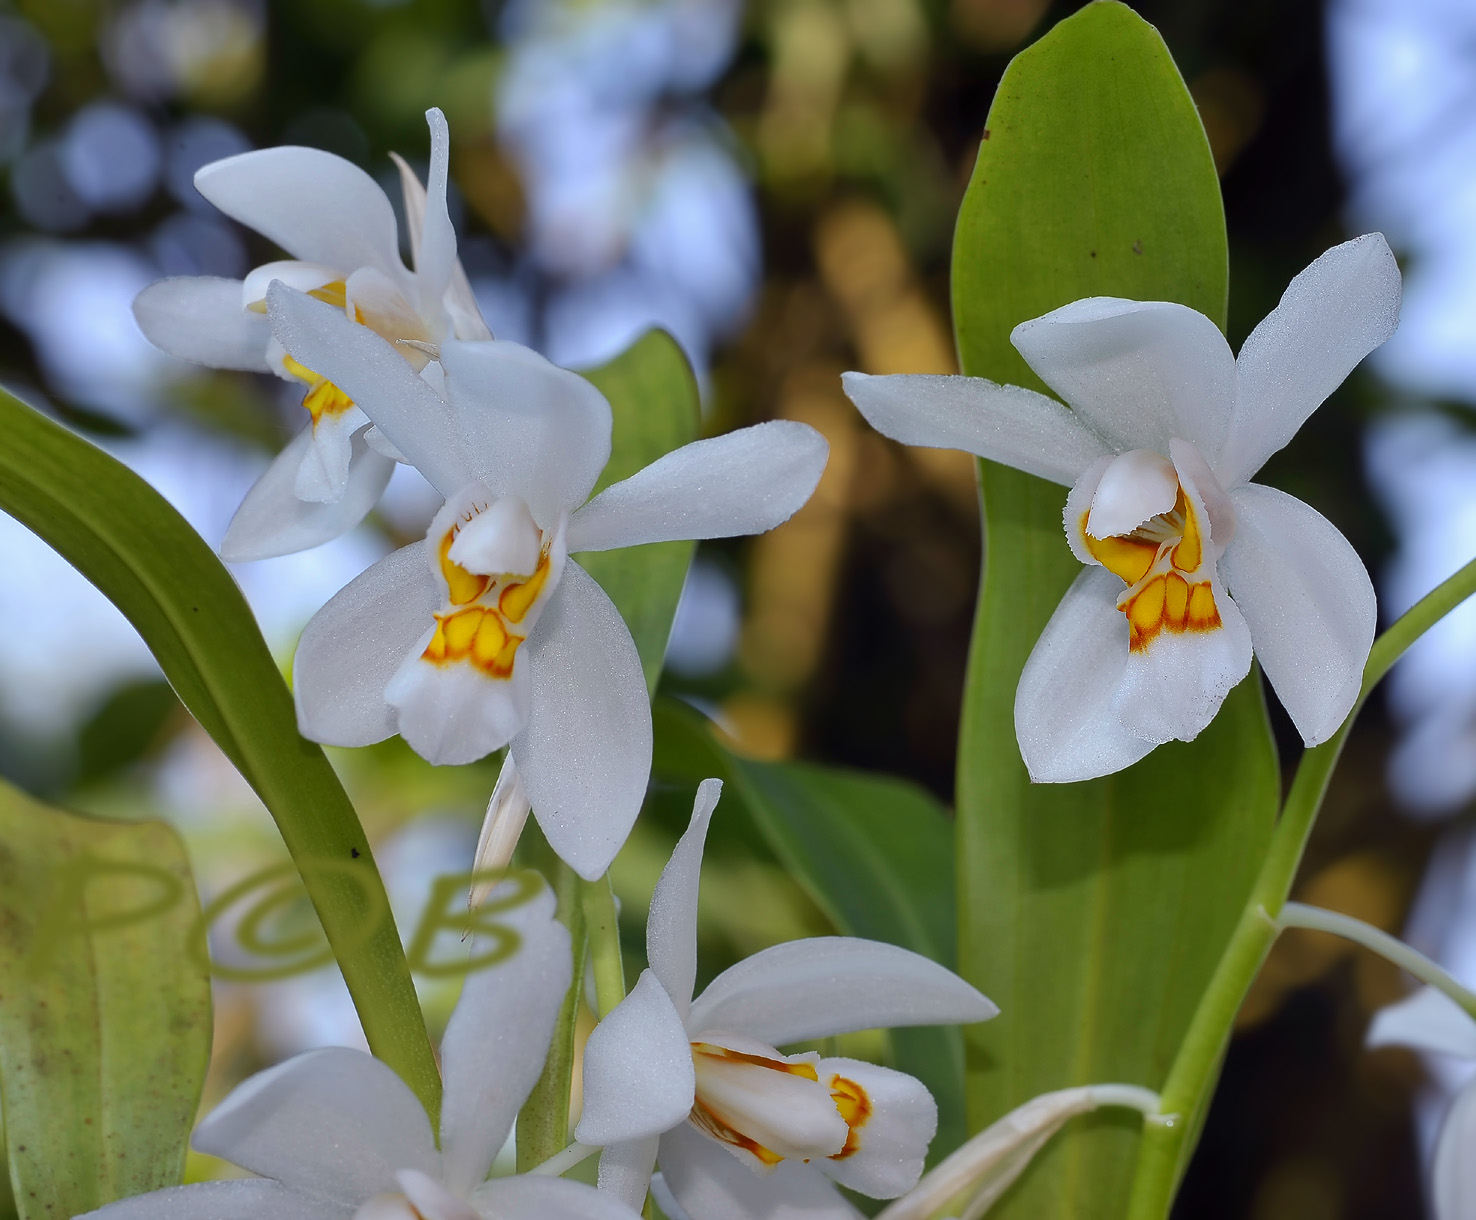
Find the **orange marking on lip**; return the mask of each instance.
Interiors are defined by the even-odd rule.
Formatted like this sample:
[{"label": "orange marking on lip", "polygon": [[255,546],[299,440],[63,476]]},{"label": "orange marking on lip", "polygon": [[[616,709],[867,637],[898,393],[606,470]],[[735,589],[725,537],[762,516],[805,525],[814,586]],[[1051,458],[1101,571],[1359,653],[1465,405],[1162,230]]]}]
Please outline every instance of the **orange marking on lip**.
[{"label": "orange marking on lip", "polygon": [[525,637],[514,635],[508,631],[495,610],[474,605],[446,614],[435,614],[436,628],[432,638],[422,654],[422,659],[438,665],[462,662],[468,662],[490,676],[503,679],[511,677],[517,649]]},{"label": "orange marking on lip", "polygon": [[[1090,554],[1108,570],[1119,576],[1129,588],[1117,605],[1128,619],[1130,652],[1144,652],[1163,631],[1174,633],[1212,631],[1223,625],[1210,581],[1190,582],[1204,562],[1204,543],[1196,511],[1181,487],[1173,510],[1131,534],[1097,539],[1085,530],[1089,512],[1080,517],[1081,535]],[[1178,529],[1179,537],[1174,540],[1171,529]]]},{"label": "orange marking on lip", "polygon": [[[694,1104],[689,1116],[694,1125],[720,1141],[749,1152],[768,1168],[777,1165],[784,1157],[736,1128],[729,1119],[716,1110],[700,1095],[694,1098]],[[744,1064],[802,1077],[818,1083],[818,1072],[809,1063],[792,1063],[785,1060],[739,1051],[709,1043],[691,1043],[692,1054]]]},{"label": "orange marking on lip", "polygon": [[843,1148],[828,1159],[841,1160],[854,1155],[861,1147],[859,1132],[872,1115],[874,1106],[864,1088],[858,1082],[838,1075],[831,1077],[830,1086],[831,1095],[841,1116],[848,1126],[848,1135]]}]

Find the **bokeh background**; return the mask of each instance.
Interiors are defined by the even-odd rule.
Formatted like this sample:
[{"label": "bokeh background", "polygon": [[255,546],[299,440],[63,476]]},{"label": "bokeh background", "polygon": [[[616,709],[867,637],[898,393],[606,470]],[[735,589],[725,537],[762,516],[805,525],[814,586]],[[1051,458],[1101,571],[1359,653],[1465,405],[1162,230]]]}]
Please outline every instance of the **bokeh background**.
[{"label": "bokeh background", "polygon": [[[0,0],[0,381],[133,465],[216,544],[245,490],[300,419],[300,387],[184,366],[149,347],[128,312],[134,293],[163,274],[239,275],[274,252],[197,197],[190,176],[209,159],[284,142],[321,146],[359,163],[397,196],[390,149],[425,167],[425,107],[441,105],[453,131],[453,210],[470,279],[492,329],[573,366],[602,362],[650,324],[670,328],[700,371],[708,431],[784,416],[814,424],[831,441],[831,466],[812,505],[771,536],[700,547],[674,630],[663,689],[699,704],[751,755],[808,758],[906,774],[951,801],[957,714],[980,555],[973,464],[960,454],[904,450],[870,432],[840,393],[839,372],[954,372],[947,303],[950,232],[994,87],[1009,55],[1078,5],[1034,0],[18,0]],[[1316,504],[1356,543],[1393,616],[1476,552],[1476,8],[1464,0],[1165,0],[1133,6],[1162,30],[1200,107],[1222,179],[1232,247],[1231,341],[1237,345],[1302,265],[1348,234],[1382,228],[1402,258],[1407,288],[1402,329],[1272,463],[1264,478]],[[1327,939],[1296,931],[1282,939],[1245,1012],[1181,1207],[1183,1216],[1369,1220],[1416,1215],[1434,1126],[1467,1065],[1361,1048],[1368,1015],[1405,989],[1393,968]],[[172,696],[131,627],[69,567],[17,524],[0,515],[0,775],[58,804],[113,817],[165,816],[183,831],[205,897],[283,856],[269,817]],[[1404,934],[1476,986],[1476,609],[1455,614],[1404,660],[1356,729],[1304,868],[1299,895]],[[490,765],[438,771],[391,743],[336,757],[366,820],[403,926],[412,926],[433,875],[465,869],[494,772]],[[402,468],[374,518],[328,548],[235,570],[283,664],[314,609],[376,557],[422,533],[435,502],[417,475]],[[284,982],[219,985],[210,1103],[248,1072],[307,1046],[360,1039],[342,983],[328,970]],[[826,930],[824,916],[736,821],[714,837],[701,912],[705,973],[777,939]],[[682,823],[684,794],[660,794],[613,872],[633,957],[651,887]],[[432,1019],[444,1021],[455,987],[425,984]],[[1284,763],[1300,748],[1277,709]]]}]

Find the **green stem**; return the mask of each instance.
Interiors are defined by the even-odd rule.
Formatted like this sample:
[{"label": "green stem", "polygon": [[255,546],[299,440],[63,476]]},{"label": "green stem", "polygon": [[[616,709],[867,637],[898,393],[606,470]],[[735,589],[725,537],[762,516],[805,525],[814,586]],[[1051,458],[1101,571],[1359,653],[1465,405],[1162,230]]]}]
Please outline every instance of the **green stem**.
[{"label": "green stem", "polygon": [[581,895],[584,918],[588,934],[599,1019],[603,1020],[626,995],[625,981],[613,890],[608,875],[593,882],[581,882]]},{"label": "green stem", "polygon": [[558,1016],[543,1072],[520,1112],[516,1128],[517,1173],[527,1173],[568,1147],[571,1087],[575,1058],[575,1035],[587,960],[587,945],[580,879],[563,861],[555,858],[540,834],[536,836],[531,825],[524,835],[524,843],[533,840],[528,854],[549,857],[538,861],[552,878],[557,899],[556,916],[571,932],[573,973],[571,984]]},{"label": "green stem", "polygon": [[1356,943],[1385,958],[1417,979],[1443,993],[1472,1017],[1476,1019],[1476,995],[1457,982],[1438,964],[1401,940],[1355,917],[1296,902],[1287,902],[1283,908],[1278,922],[1282,929],[1295,927],[1333,934]]},{"label": "green stem", "polygon": [[1356,703],[1334,736],[1304,753],[1260,872],[1237,925],[1195,1013],[1161,1093],[1161,1113],[1174,1121],[1145,1125],[1127,1220],[1163,1220],[1168,1215],[1189,1148],[1186,1144],[1192,1118],[1209,1096],[1236,1016],[1277,935],[1280,918],[1333,771],[1357,712],[1373,687],[1416,639],[1476,590],[1476,561],[1471,561],[1414,606],[1373,643]]}]

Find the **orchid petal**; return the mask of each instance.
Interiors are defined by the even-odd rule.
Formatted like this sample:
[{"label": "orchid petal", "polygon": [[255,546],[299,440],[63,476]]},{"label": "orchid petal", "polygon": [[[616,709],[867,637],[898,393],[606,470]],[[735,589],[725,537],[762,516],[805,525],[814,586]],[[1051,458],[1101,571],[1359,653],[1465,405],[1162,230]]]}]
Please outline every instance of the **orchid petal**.
[{"label": "orchid petal", "polygon": [[556,366],[531,349],[506,341],[465,342],[449,339],[439,351],[453,416],[472,447],[469,453],[477,479],[498,495],[516,494],[525,500],[541,528],[550,529],[562,514],[585,502],[610,457],[612,417],[610,404],[595,386],[579,375]]},{"label": "orchid petal", "polygon": [[872,1028],[977,1022],[997,1016],[998,1007],[952,971],[916,953],[894,945],[846,937],[820,937],[781,943],[744,959],[719,975],[694,1002],[686,1025],[694,1037],[708,1030],[734,1031],[776,1046]]},{"label": "orchid petal", "polygon": [[[439,1182],[417,1171],[404,1169],[395,1175],[408,1207],[402,1220],[480,1220],[478,1214],[468,1203],[452,1194]],[[361,1214],[354,1220],[370,1220]]]},{"label": "orchid petal", "polygon": [[910,445],[964,450],[1069,487],[1089,465],[1114,450],[1087,422],[1052,398],[1021,387],[1001,385],[976,377],[912,374],[877,376],[847,371],[842,377],[844,389],[873,428],[891,438]]},{"label": "orchid petal", "polygon": [[660,1141],[659,1135],[608,1146],[601,1152],[597,1182],[599,1191],[612,1195],[633,1209],[640,1209],[652,1184],[652,1178]]},{"label": "orchid petal", "polygon": [[624,621],[599,585],[573,561],[567,563],[558,587],[524,648],[532,670],[531,695],[527,724],[510,747],[538,823],[556,853],[587,881],[603,875],[628,835],[643,802],[651,765],[652,729],[648,694],[638,654]]},{"label": "orchid petal", "polygon": [[442,601],[440,591],[426,566],[423,541],[402,548],[369,568],[324,605],[303,630],[294,659],[294,693],[300,731],[309,739],[335,745],[368,745],[397,732],[397,714],[384,695],[389,682],[424,635]]},{"label": "orchid petal", "polygon": [[[937,1107],[930,1092],[920,1081],[902,1072],[851,1059],[823,1058],[817,1068],[821,1083],[830,1088],[851,1128],[844,1153],[812,1164],[841,1185],[874,1199],[892,1199],[913,1188],[922,1176],[927,1150],[937,1130]],[[866,1102],[856,1119],[847,1114],[847,1100],[858,1096]]]},{"label": "orchid petal", "polygon": [[1228,442],[1218,462],[1206,452],[1226,488],[1245,482],[1298,431],[1303,423],[1367,354],[1385,342],[1397,328],[1402,292],[1399,268],[1382,234],[1373,232],[1329,249],[1292,280],[1276,308],[1264,318],[1243,344],[1236,367],[1238,400]]},{"label": "orchid petal", "polygon": [[1476,1021],[1444,993],[1427,986],[1416,991],[1404,999],[1377,1012],[1370,1024],[1366,1037],[1366,1046],[1373,1047],[1396,1045],[1476,1060]]},{"label": "orchid petal", "polygon": [[1377,623],[1376,595],[1364,565],[1346,538],[1328,520],[1302,501],[1269,487],[1247,483],[1230,493],[1238,519],[1236,539],[1220,560],[1220,568],[1249,627],[1255,651],[1277,695],[1309,747],[1329,739],[1351,711],[1358,696]]},{"label": "orchid petal", "polygon": [[1207,631],[1161,632],[1138,651],[1130,652],[1110,705],[1124,728],[1149,743],[1162,744],[1171,740],[1192,740],[1210,724],[1230,690],[1249,674],[1252,655],[1251,636],[1243,616],[1216,576],[1209,581],[1222,625]]},{"label": "orchid petal", "polygon": [[[507,959],[469,973],[440,1045],[445,1082],[441,1113],[443,1180],[448,1189],[464,1195],[484,1179],[497,1153],[506,1140],[518,1111],[540,1076],[557,1017],[573,974],[569,932],[554,918],[555,902],[552,892],[540,881],[532,899],[496,915],[497,923],[517,937],[516,949]],[[493,890],[489,900],[495,907],[502,896],[516,894],[517,881],[505,881]],[[475,961],[487,948],[479,937],[470,950]]]},{"label": "orchid petal", "polygon": [[[455,337],[466,340],[481,340],[493,337],[482,316],[462,265],[458,260],[453,265],[444,303],[451,317]],[[413,258],[418,269],[420,262],[420,245],[427,203],[426,190],[404,159],[392,151],[391,156],[399,170]]]},{"label": "orchid petal", "polygon": [[292,145],[234,155],[202,167],[193,180],[201,195],[227,215],[262,234],[297,259],[337,267],[346,272],[372,265],[389,274],[405,274],[399,257],[396,219],[388,198],[369,175],[349,161],[321,150]]},{"label": "orchid petal", "polygon": [[769,1173],[761,1175],[739,1161],[722,1146],[684,1122],[661,1137],[659,1160],[663,1184],[686,1214],[699,1220],[860,1220],[860,1214],[823,1175],[810,1166],[790,1161],[781,1162]]},{"label": "orchid petal", "polygon": [[430,131],[431,149],[422,234],[415,256],[421,310],[427,316],[438,314],[457,259],[456,237],[447,208],[450,137],[444,113],[433,106],[425,112]]},{"label": "orchid petal", "polygon": [[304,428],[277,456],[247,494],[235,514],[220,546],[221,557],[229,562],[259,560],[303,551],[334,539],[357,525],[378,502],[396,464],[367,447],[364,432],[355,433],[343,496],[333,503],[311,503],[297,499],[292,491],[304,452],[312,443],[312,428]]},{"label": "orchid petal", "polygon": [[133,302],[133,314],[141,331],[155,346],[172,355],[208,367],[256,372],[270,371],[265,354],[271,334],[266,318],[242,307],[242,281],[212,277],[176,277],[159,281],[142,290]]},{"label": "orchid petal", "polygon": [[388,343],[366,327],[350,321],[342,311],[278,284],[268,290],[268,313],[278,340],[298,361],[334,383],[355,402],[442,495],[448,497],[475,480],[463,452],[468,444],[457,430],[445,404]]},{"label": "orchid petal", "polygon": [[[281,281],[289,287],[307,293],[345,277],[345,272],[322,264],[292,260],[280,260],[257,266],[248,273],[240,287],[240,306],[263,305],[271,283]],[[262,312],[251,310],[253,317],[265,316]]]},{"label": "orchid petal", "polygon": [[350,1220],[356,1211],[352,1203],[335,1204],[318,1195],[301,1194],[264,1178],[191,1184],[159,1190],[117,1201],[77,1216],[73,1220]]},{"label": "orchid petal", "polygon": [[1119,452],[1144,448],[1167,454],[1170,438],[1179,437],[1192,441],[1214,466],[1229,427],[1235,399],[1235,361],[1223,335],[1209,318],[1180,304],[1098,297],[1080,300],[1017,326],[1010,339],[1036,373]]},{"label": "orchid petal", "polygon": [[649,969],[643,972],[634,989],[599,1023],[589,1037],[583,1057],[583,1113],[573,1138],[589,1145],[610,1145],[657,1135],[684,1120],[692,1108],[695,1089],[692,1049],[680,1016],[656,975]]},{"label": "orchid petal", "polygon": [[526,656],[516,654],[509,678],[493,676],[466,662],[444,664],[426,659],[422,654],[431,641],[432,631],[427,629],[384,688],[384,698],[397,712],[397,731],[415,751],[435,765],[465,765],[507,745],[525,725],[529,714],[532,681]]},{"label": "orchid petal", "polygon": [[1476,1156],[1471,1155],[1476,1146],[1476,1086],[1468,1084],[1457,1096],[1445,1118],[1435,1150],[1432,1177],[1432,1201],[1436,1220],[1469,1220],[1476,1212]]},{"label": "orchid petal", "polygon": [[524,1174],[492,1180],[478,1187],[471,1196],[471,1204],[485,1220],[639,1220],[639,1215],[616,1198],[581,1183],[554,1177]]},{"label": "orchid petal", "polygon": [[1111,706],[1128,661],[1128,623],[1115,604],[1124,582],[1105,569],[1092,566],[1078,576],[1056,608],[1028,658],[1017,689],[1014,710],[1015,729],[1022,758],[1034,782],[1074,782],[1120,771],[1145,756],[1154,747],[1123,727]]},{"label": "orchid petal", "polygon": [[708,779],[699,784],[689,825],[672,853],[654,889],[647,920],[647,955],[652,971],[661,982],[681,1018],[686,1021],[695,984],[697,957],[697,918],[700,872],[707,829],[722,790],[722,780]]},{"label": "orchid petal", "polygon": [[1089,466],[1073,485],[1067,496],[1063,510],[1063,524],[1068,544],[1074,556],[1083,564],[1101,566],[1100,560],[1089,550],[1085,527],[1090,515],[1097,488],[1104,474],[1115,462],[1115,456],[1104,456]]},{"label": "orchid petal", "polygon": [[418,1099],[390,1068],[363,1051],[333,1047],[302,1053],[243,1082],[197,1126],[192,1147],[292,1188],[348,1205],[396,1189],[395,1171],[407,1168],[438,1175],[439,1158],[426,1114]]},{"label": "orchid petal", "polygon": [[369,426],[366,418],[355,408],[337,417],[325,416],[309,429],[310,443],[302,452],[302,459],[294,476],[292,494],[297,500],[314,504],[334,504],[342,498],[346,489],[356,434]]},{"label": "orchid petal", "polygon": [[397,354],[418,372],[429,360],[429,355],[399,340],[433,341],[435,337],[420,314],[405,297],[400,285],[376,268],[359,268],[348,277],[345,284],[345,315],[391,342]]},{"label": "orchid petal", "polygon": [[608,487],[570,518],[570,550],[599,551],[647,543],[758,534],[783,523],[810,498],[825,467],[829,447],[823,436],[807,424],[779,419],[682,446],[625,480]]}]

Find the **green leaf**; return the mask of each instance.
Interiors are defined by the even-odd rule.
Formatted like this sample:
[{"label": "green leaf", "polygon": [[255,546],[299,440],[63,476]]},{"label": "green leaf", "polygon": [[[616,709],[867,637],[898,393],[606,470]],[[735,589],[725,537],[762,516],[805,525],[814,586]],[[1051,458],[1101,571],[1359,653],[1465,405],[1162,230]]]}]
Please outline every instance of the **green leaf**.
[{"label": "green leaf", "polygon": [[183,845],[163,822],[117,823],[79,817],[38,803],[0,782],[0,1094],[11,1183],[22,1220],[58,1220],[124,1197],[180,1183],[188,1140],[209,1061],[212,1026],[209,975],[184,950],[200,908]]},{"label": "green leaf", "polygon": [[[610,363],[583,374],[610,399],[614,420],[611,457],[595,492],[630,476],[667,453],[696,439],[700,422],[700,401],[695,377],[676,341],[666,331],[650,330]],[[638,648],[649,690],[655,692],[672,623],[695,545],[689,541],[676,541],[602,552],[586,552],[577,560],[601,585],[624,617]]]},{"label": "green leaf", "polygon": [[439,1075],[397,931],[390,920],[383,885],[355,811],[321,748],[299,736],[291,697],[240,590],[210,548],[154,489],[117,460],[0,390],[0,507],[37,533],[113,601],[145,640],[181,700],[241,772],[271,812],[302,876],[348,985],[372,1051],[404,1077],[434,1116],[439,1104]]},{"label": "green leaf", "polygon": [[[712,775],[725,780],[724,802],[741,806],[783,866],[797,879],[837,929],[847,934],[901,945],[951,967],[955,956],[952,828],[946,812],[929,792],[895,777],[796,762],[772,763],[743,758],[724,747],[699,712],[671,699],[659,699],[654,708],[656,739],[654,772],[665,779],[693,783]],[[925,1081],[939,1103],[940,1126],[929,1157],[936,1161],[963,1140],[962,1043],[956,1028],[898,1029],[891,1034],[897,1066]]]},{"label": "green leaf", "polygon": [[[1065,489],[1004,467],[981,464],[986,565],[973,638],[960,741],[958,816],[961,972],[1002,1006],[1001,1017],[967,1032],[969,1118],[974,1131],[1038,1093],[1075,1084],[1114,1081],[1159,1087],[1264,855],[1278,794],[1278,773],[1256,674],[1232,692],[1216,722],[1193,743],[1163,746],[1134,768],[1099,781],[1073,785],[1030,785],[1016,746],[1012,710],[1018,677],[1036,638],[1080,567],[1069,551],[1060,526]],[[1014,59],[1001,82],[956,230],[953,273],[955,322],[963,369],[970,374],[1045,390],[1008,341],[1013,326],[1081,297],[1106,295],[1182,302],[1225,324],[1227,265],[1223,212],[1209,148],[1188,91],[1157,32],[1120,3],[1091,3]],[[1042,1154],[997,1210],[1005,1217],[1118,1217],[1123,1210],[1138,1139],[1136,1118],[1107,1113],[1075,1123]]]}]

